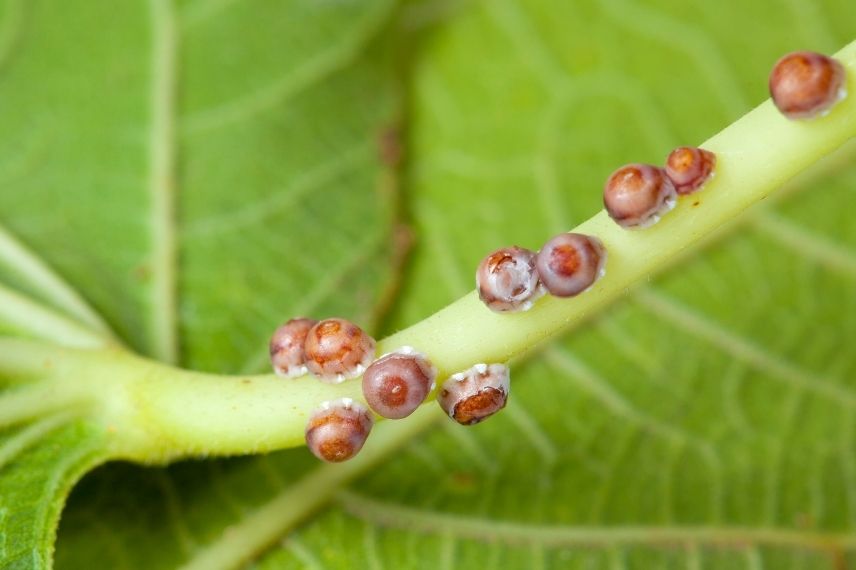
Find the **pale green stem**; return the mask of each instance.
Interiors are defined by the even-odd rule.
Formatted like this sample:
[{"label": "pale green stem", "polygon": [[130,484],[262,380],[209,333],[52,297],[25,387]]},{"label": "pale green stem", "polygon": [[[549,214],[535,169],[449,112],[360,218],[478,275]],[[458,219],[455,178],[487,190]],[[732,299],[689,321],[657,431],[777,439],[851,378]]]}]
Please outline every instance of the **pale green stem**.
[{"label": "pale green stem", "polygon": [[89,407],[95,407],[94,402],[98,396],[85,385],[76,384],[72,381],[59,383],[43,380],[37,383],[20,386],[5,392],[0,400],[0,429],[57,412],[83,411]]},{"label": "pale green stem", "polygon": [[430,355],[445,375],[464,368],[475,362],[503,362],[532,350],[536,345],[581,322],[627,292],[629,288],[660,271],[721,226],[732,221],[746,209],[762,200],[788,180],[856,135],[856,41],[835,55],[848,69],[848,97],[836,106],[828,116],[811,121],[797,122],[785,119],[769,100],[699,146],[717,153],[716,174],[701,192],[681,199],[676,208],[653,227],[640,231],[629,231],[617,226],[603,210],[572,231],[598,236],[608,249],[607,274],[587,293],[571,299],[546,297],[528,312],[510,315],[492,313],[485,308],[473,292],[421,322],[385,340],[385,348],[409,344]]},{"label": "pale green stem", "polygon": [[[478,362],[505,362],[524,355],[543,342],[580,323],[686,253],[701,246],[706,238],[792,177],[856,135],[856,41],[836,55],[848,69],[850,96],[838,104],[828,116],[807,122],[788,121],[767,101],[701,146],[718,154],[716,175],[699,194],[680,199],[678,206],[655,226],[643,231],[622,230],[602,211],[573,230],[598,236],[610,251],[606,275],[588,292],[572,299],[542,298],[528,313],[496,314],[487,309],[473,292],[421,322],[379,342],[381,354],[408,344],[429,355],[439,370],[439,381]],[[345,397],[362,400],[359,380],[332,386],[307,378],[284,380],[271,375],[227,377],[182,371],[119,351],[56,350],[64,368],[52,374],[57,382],[74,383],[69,394],[87,393],[98,398],[99,415],[110,437],[113,456],[157,463],[188,455],[218,455],[260,452],[302,444],[306,419],[322,401]],[[404,420],[390,428],[406,430],[414,421]]]},{"label": "pale green stem", "polygon": [[[130,378],[114,383],[109,377],[116,371],[109,366],[104,366],[96,376],[81,366],[80,355],[96,355],[99,362],[108,363],[112,354],[129,354],[117,346],[95,350],[64,349],[53,345],[35,341],[4,337],[0,337],[0,378],[5,384],[0,403],[0,429],[57,412],[78,414],[91,413],[103,406],[102,399],[110,393],[107,387],[122,392]],[[86,379],[80,374],[91,374]],[[65,350],[75,350],[71,354]]]},{"label": "pale green stem", "polygon": [[9,337],[0,337],[0,377],[43,377],[50,372],[54,364],[54,358],[56,354],[56,348],[51,345]]}]

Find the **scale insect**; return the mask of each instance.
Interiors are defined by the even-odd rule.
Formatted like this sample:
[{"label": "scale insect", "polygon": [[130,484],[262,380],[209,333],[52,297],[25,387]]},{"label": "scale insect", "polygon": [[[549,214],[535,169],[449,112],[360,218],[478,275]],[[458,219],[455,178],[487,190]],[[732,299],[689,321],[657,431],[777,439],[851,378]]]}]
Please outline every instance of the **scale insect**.
[{"label": "scale insect", "polygon": [[535,265],[542,284],[551,295],[558,297],[570,297],[575,296],[587,290],[604,274],[607,255],[605,246],[597,237],[578,233],[562,233],[547,241],[537,255]]},{"label": "scale insect", "polygon": [[322,403],[312,414],[306,426],[305,435],[307,446],[314,455],[325,462],[338,463],[352,458],[361,450],[371,431],[374,421],[368,409],[348,397],[337,400]]},{"label": "scale insect", "polygon": [[364,397],[372,410],[381,416],[391,419],[400,419],[408,416],[415,411],[433,389],[437,371],[426,356],[407,346],[386,355],[371,364],[363,374],[362,387]]},{"label": "scale insect", "polygon": [[609,216],[622,227],[629,229],[642,229],[652,226],[666,213],[673,209],[676,203],[677,193],[674,186],[664,169],[652,165],[636,163],[622,166],[610,175],[604,187],[603,202]]},{"label": "scale insect", "polygon": [[481,422],[505,407],[510,390],[510,379],[508,367],[502,364],[477,364],[469,369],[453,375],[443,383],[437,398],[439,405],[451,418],[463,425],[473,425]]},{"label": "scale insect", "polygon": [[479,265],[476,274],[476,283],[480,299],[491,310],[497,312],[518,312],[528,310],[543,293],[534,264],[535,253],[530,250],[516,246],[512,246],[499,249],[486,256]]},{"label": "scale insect", "polygon": [[833,58],[818,53],[807,51],[798,51],[787,54],[778,60],[772,69],[769,80],[769,89],[774,104],[784,116],[790,119],[811,119],[826,115],[834,105],[846,97],[846,73],[842,64]]},{"label": "scale insect", "polygon": [[376,344],[373,338],[354,323],[340,318],[332,318],[319,321],[308,331],[304,346],[307,370],[324,382],[335,384],[359,376],[375,357]]},{"label": "scale insect", "polygon": [[303,375],[307,372],[304,344],[309,330],[316,324],[315,320],[301,317],[292,319],[277,328],[273,334],[269,344],[271,363],[276,374],[285,378],[291,378]]},{"label": "scale insect", "polygon": [[683,146],[675,149],[667,156],[665,171],[679,195],[688,195],[698,191],[714,175],[716,163],[716,154],[707,150],[694,147]]}]

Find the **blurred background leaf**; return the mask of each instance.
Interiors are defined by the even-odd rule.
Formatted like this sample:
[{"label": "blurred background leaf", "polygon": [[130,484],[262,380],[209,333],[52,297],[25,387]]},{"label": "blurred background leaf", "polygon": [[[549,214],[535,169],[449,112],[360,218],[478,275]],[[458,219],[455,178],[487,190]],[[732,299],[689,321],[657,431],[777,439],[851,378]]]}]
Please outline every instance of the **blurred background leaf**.
[{"label": "blurred background leaf", "polygon": [[[295,314],[343,315],[370,326],[393,291],[403,243],[397,228],[398,204],[389,148],[400,116],[400,95],[388,50],[374,40],[394,8],[393,1],[295,2],[264,6],[256,2],[122,2],[28,2],[9,0],[2,3],[4,52],[0,120],[5,142],[0,143],[0,222],[82,293],[132,348],[157,357],[163,340],[159,318],[170,309],[156,288],[162,248],[177,250],[180,261],[177,277],[180,363],[188,368],[237,373],[262,370],[267,360],[266,338],[279,323]],[[1,432],[0,568],[42,567],[50,552],[57,515],[72,482],[104,457],[102,438],[84,423],[58,424],[52,419]],[[127,555],[149,568],[172,566],[188,552],[171,550],[169,541]],[[0,268],[3,283],[46,304],[51,302],[18,278],[18,266]],[[176,202],[177,220],[172,236],[159,230],[162,219],[155,205],[161,196]],[[94,544],[84,555],[97,558],[71,567],[111,567]],[[153,497],[131,496],[156,506],[154,529],[163,529],[159,491]],[[168,481],[172,475],[146,469],[138,474],[146,483]],[[219,516],[207,520],[213,537],[229,519]],[[120,492],[136,493],[130,476]],[[172,169],[161,179],[156,170],[165,164]],[[157,530],[151,536],[153,546],[161,539]]]},{"label": "blurred background leaf", "polygon": [[[426,316],[471,288],[473,269],[484,252],[505,243],[536,247],[556,231],[571,227],[600,209],[600,184],[617,165],[632,161],[660,162],[674,145],[699,143],[766,97],[766,73],[780,54],[793,49],[833,51],[856,36],[856,8],[844,0],[737,2],[504,0],[411,2],[295,1],[276,7],[258,1],[199,0],[176,7],[178,36],[177,196],[179,200],[181,355],[185,366],[226,372],[262,368],[265,339],[278,321],[296,313],[342,314],[370,324],[387,308],[399,254],[394,190],[400,186],[417,241],[396,304],[379,333],[397,329]],[[846,345],[856,334],[856,227],[849,220],[856,174],[847,155],[801,184],[810,188],[750,214],[744,229],[664,276],[514,372],[514,392],[506,413],[471,430],[445,424],[392,454],[382,468],[342,489],[333,506],[307,521],[258,559],[259,568],[288,568],[845,568],[856,562],[855,355]],[[148,196],[151,22],[145,5],[125,12],[98,2],[73,6],[6,2],[7,52],[0,123],[7,131],[6,192],[0,193],[0,219],[80,288],[133,346],[150,352],[151,306]],[[304,449],[261,457],[182,463],[162,470],[111,464],[82,481],[63,516],[56,567],[173,568],[217,542],[317,467]],[[406,166],[394,186],[378,154],[394,159],[394,120],[406,127]],[[402,111],[396,77],[408,88]]]}]

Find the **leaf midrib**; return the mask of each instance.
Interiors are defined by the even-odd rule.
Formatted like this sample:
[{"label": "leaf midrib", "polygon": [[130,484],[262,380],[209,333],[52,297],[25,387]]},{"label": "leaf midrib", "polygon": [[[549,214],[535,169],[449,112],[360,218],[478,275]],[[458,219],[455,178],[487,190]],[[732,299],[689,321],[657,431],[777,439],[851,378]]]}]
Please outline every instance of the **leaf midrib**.
[{"label": "leaf midrib", "polygon": [[177,325],[176,321],[177,293],[177,254],[174,204],[176,191],[175,178],[176,151],[175,136],[176,64],[178,45],[178,37],[172,0],[151,0],[152,31],[153,35],[151,108],[152,120],[149,143],[150,166],[148,187],[152,209],[150,216],[152,247],[152,296],[151,300],[152,320],[150,328],[150,347],[154,356],[163,361],[172,364],[178,361]]},{"label": "leaf midrib", "polygon": [[578,546],[607,547],[638,544],[663,547],[684,544],[741,548],[753,546],[774,546],[839,554],[856,548],[856,534],[804,531],[780,527],[716,525],[666,525],[662,526],[644,525],[543,525],[464,516],[408,507],[377,500],[351,491],[341,491],[337,497],[337,503],[349,514],[370,524],[376,524],[390,528],[420,532],[426,534],[452,534],[459,538],[466,538],[480,541],[537,544],[556,547]]}]

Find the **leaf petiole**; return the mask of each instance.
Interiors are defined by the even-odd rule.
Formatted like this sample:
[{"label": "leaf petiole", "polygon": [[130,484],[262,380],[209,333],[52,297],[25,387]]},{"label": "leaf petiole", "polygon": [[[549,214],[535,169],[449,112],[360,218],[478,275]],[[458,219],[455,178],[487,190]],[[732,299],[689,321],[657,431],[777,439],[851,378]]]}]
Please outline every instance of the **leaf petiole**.
[{"label": "leaf petiole", "polygon": [[[628,231],[617,226],[603,210],[572,231],[598,236],[608,249],[607,273],[585,294],[569,299],[544,297],[528,313],[496,314],[484,307],[474,291],[424,320],[379,342],[379,354],[408,345],[428,355],[439,371],[439,380],[479,362],[506,362],[529,353],[544,342],[583,322],[650,276],[666,268],[754,204],[766,198],[782,184],[856,135],[856,41],[835,55],[847,69],[850,96],[836,106],[828,116],[807,122],[787,121],[768,100],[700,146],[717,154],[717,172],[702,192],[681,199],[675,209],[654,227],[641,231]],[[225,376],[186,371],[141,358],[116,347],[91,350],[56,348],[52,352],[38,384],[3,397],[0,406],[0,424],[57,409],[61,403],[92,406],[89,412],[105,429],[113,456],[147,462],[165,462],[192,455],[228,455],[269,451],[303,444],[305,420],[322,401],[345,397],[362,400],[359,380],[330,386],[307,377],[287,381],[273,375]],[[45,359],[45,348],[29,344],[18,357],[7,356],[11,345],[1,343],[3,367],[28,369],[27,359]]]}]

